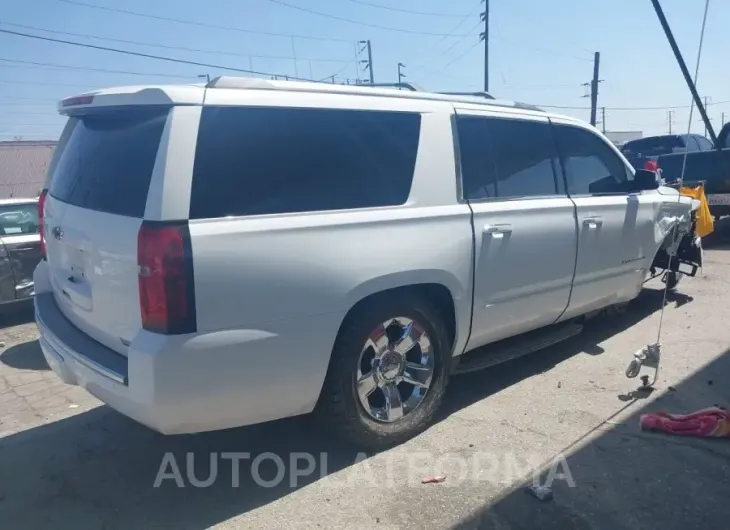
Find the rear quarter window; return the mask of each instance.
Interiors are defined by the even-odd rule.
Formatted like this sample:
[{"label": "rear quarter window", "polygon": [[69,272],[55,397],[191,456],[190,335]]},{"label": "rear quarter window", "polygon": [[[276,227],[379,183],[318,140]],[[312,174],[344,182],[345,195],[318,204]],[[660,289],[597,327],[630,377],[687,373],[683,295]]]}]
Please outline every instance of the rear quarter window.
[{"label": "rear quarter window", "polygon": [[143,217],[156,156],[169,110],[169,107],[126,107],[91,114],[81,117],[72,132],[59,158],[52,177],[49,193],[55,198],[67,203],[87,209],[131,217]]},{"label": "rear quarter window", "polygon": [[209,107],[202,110],[192,182],[190,219],[338,210],[399,205],[406,202],[410,193],[417,153],[420,130],[420,114],[411,113],[328,109],[240,107]]}]

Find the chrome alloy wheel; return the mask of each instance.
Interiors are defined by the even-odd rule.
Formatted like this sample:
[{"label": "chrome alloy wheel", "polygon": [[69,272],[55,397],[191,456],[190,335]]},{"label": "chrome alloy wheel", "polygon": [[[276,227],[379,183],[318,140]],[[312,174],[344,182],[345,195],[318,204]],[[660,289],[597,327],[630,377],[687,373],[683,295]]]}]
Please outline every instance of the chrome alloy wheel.
[{"label": "chrome alloy wheel", "polygon": [[411,412],[422,402],[433,380],[434,366],[434,354],[431,339],[423,328],[411,318],[397,317],[381,323],[370,333],[361,351],[356,382],[357,393],[362,406],[372,418],[384,422],[394,422]]}]

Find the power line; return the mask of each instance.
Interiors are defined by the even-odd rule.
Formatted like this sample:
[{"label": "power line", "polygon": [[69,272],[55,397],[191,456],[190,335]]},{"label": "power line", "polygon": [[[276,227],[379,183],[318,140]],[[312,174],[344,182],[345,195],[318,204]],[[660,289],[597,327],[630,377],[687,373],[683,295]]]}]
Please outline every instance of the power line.
[{"label": "power line", "polygon": [[[422,55],[428,54],[449,37],[454,35],[457,30],[473,15],[467,15],[447,34],[441,37],[429,48]],[[427,60],[419,63],[414,67],[414,71],[420,69],[429,61]],[[472,29],[470,32],[474,30]]]},{"label": "power line", "polygon": [[482,43],[479,40],[456,57],[443,66],[437,70],[431,70],[428,72],[432,75],[439,74],[463,58],[476,47]]},{"label": "power line", "polygon": [[347,1],[358,4],[391,11],[404,13],[418,15],[429,16],[452,17],[456,18],[458,17],[471,16],[469,15],[450,13],[443,13],[419,11],[392,7],[379,4],[376,4],[362,0],[347,0]]},{"label": "power line", "polygon": [[136,75],[150,77],[162,77],[180,79],[197,79],[197,76],[191,75],[186,75],[188,76],[161,73],[103,69],[90,67],[86,67],[29,61],[15,60],[0,58],[0,62],[8,62],[14,64],[0,64],[1,67],[61,70],[73,70],[88,71],[102,73],[115,74]]},{"label": "power line", "polygon": [[478,41],[455,58],[451,61],[442,67],[441,70],[445,70],[446,69],[461,59],[480,44],[481,44],[481,41]]},{"label": "power line", "polygon": [[[217,69],[257,75],[269,77],[274,76],[282,76],[285,74],[278,74],[238,68],[227,66],[191,61],[156,55],[96,45],[82,43],[60,39],[35,35],[4,29],[0,29],[0,33],[4,33],[29,38],[46,41],[53,42],[111,52],[178,63]],[[301,78],[296,78],[292,76],[287,76],[291,79],[306,81],[312,80]]]},{"label": "power line", "polygon": [[324,78],[317,80],[317,82],[323,82],[329,79],[333,79],[339,76],[343,72],[351,65],[357,61],[359,56],[359,53],[353,57],[350,61],[345,64],[337,71],[333,74]]},{"label": "power line", "polygon": [[57,102],[57,99],[49,98],[36,98],[32,97],[12,96],[0,96],[0,100],[19,100],[38,101]]},{"label": "power line", "polygon": [[39,127],[50,127],[57,128],[61,125],[63,125],[63,122],[54,124],[48,123],[23,123],[7,122],[3,122],[5,123],[0,123],[0,127],[28,126]]},{"label": "power line", "polygon": [[495,36],[496,41],[497,40],[515,45],[524,49],[539,52],[558,57],[568,58],[579,61],[593,62],[593,57],[590,58],[582,56],[574,55],[543,47],[527,44],[523,41],[515,41],[510,39],[506,39],[500,35]]},{"label": "power line", "polygon": [[28,81],[8,80],[0,79],[0,83],[5,84],[32,85],[46,86],[59,87],[82,88],[88,89],[88,85],[70,84],[58,83],[54,82],[52,83],[48,82],[36,81]]},{"label": "power line", "polygon": [[[331,19],[378,29],[403,33],[419,35],[441,36],[448,35],[444,33],[419,31],[380,25],[359,21],[321,12],[307,8],[290,4],[279,0],[267,0],[268,2],[292,9]],[[72,1],[70,0],[58,0],[61,1]],[[460,37],[464,35],[456,35]]]},{"label": "power line", "polygon": [[[8,103],[0,101],[0,108],[21,109],[30,109],[29,112],[35,112],[39,110],[47,111],[49,109],[56,109],[55,105],[50,103],[42,104],[30,104],[32,105],[13,103]],[[53,100],[55,104],[58,102],[59,98]],[[2,113],[0,113],[0,118],[2,117]]]},{"label": "power line", "polygon": [[463,35],[461,39],[457,40],[439,54],[435,56],[436,59],[445,55],[460,43],[467,39],[469,37],[475,36],[479,37],[472,32],[483,24],[480,20],[476,25],[470,28],[467,33]]},{"label": "power line", "polygon": [[[421,70],[434,71],[430,69],[425,67],[428,63],[445,55],[458,45],[469,37],[478,36],[472,33],[472,32],[483,24],[480,20],[479,22],[468,30],[468,33],[452,43],[447,47],[439,53],[432,57],[428,60],[420,63],[415,66],[412,70],[415,71]],[[466,20],[465,18],[457,27],[458,28]],[[444,70],[443,66],[440,70]],[[440,40],[444,40],[443,38]]]},{"label": "power line", "polygon": [[[103,41],[137,45],[150,47],[191,52],[233,56],[251,58],[282,60],[295,60],[294,56],[261,55],[219,50],[186,47],[151,43],[142,41],[105,37],[89,34],[47,29],[33,26],[6,22],[2,21],[0,25],[53,34],[93,39]],[[298,60],[306,61],[321,62],[343,63],[347,61],[342,59],[323,58],[297,57]]]},{"label": "power line", "polygon": [[542,85],[519,85],[503,84],[502,86],[507,89],[524,90],[533,90],[556,89],[568,89],[575,90],[575,88],[580,86],[579,82],[574,84],[558,84],[552,85],[548,84]]},{"label": "power line", "polygon": [[34,116],[47,116],[50,114],[47,112],[36,112],[32,111],[30,112],[20,111],[22,112],[3,111],[2,114],[3,117],[10,115],[23,116],[33,115]]},{"label": "power line", "polygon": [[351,42],[351,40],[347,39],[308,36],[304,35],[268,32],[214,24],[175,18],[155,15],[117,8],[99,5],[83,2],[76,0],[56,0],[59,2],[82,7],[119,13],[138,17],[190,25],[212,29],[280,37],[305,39],[312,40],[340,42]]},{"label": "power line", "polygon": [[[669,105],[665,106],[635,107],[606,107],[607,110],[618,111],[633,111],[656,110],[682,109],[692,107],[690,105]],[[538,105],[537,106],[548,108],[576,110],[590,110],[590,107],[563,106],[551,105]],[[708,106],[724,104],[730,103],[730,99],[726,101],[719,101],[714,103],[710,103]]]}]

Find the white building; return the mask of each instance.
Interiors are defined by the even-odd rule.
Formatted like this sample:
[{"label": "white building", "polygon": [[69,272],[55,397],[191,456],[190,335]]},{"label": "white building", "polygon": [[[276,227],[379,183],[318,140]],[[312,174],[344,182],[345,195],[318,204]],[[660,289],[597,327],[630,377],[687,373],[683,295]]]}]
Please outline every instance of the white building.
[{"label": "white building", "polygon": [[616,145],[619,146],[623,144],[628,141],[638,139],[643,137],[643,131],[606,131],[604,135]]}]

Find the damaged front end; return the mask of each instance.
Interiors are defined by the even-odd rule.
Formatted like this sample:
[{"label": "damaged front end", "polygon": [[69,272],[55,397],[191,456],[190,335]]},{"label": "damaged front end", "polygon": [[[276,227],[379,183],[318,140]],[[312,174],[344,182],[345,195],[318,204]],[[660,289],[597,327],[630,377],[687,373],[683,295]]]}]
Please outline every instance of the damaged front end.
[{"label": "damaged front end", "polygon": [[663,207],[655,231],[655,239],[660,245],[650,268],[650,279],[664,274],[663,281],[677,283],[680,274],[694,277],[698,269],[702,267],[703,252],[701,239],[696,233],[697,214],[700,204],[697,200],[682,196],[674,205],[680,204],[689,206],[684,213],[678,213],[675,209],[672,213]]}]

